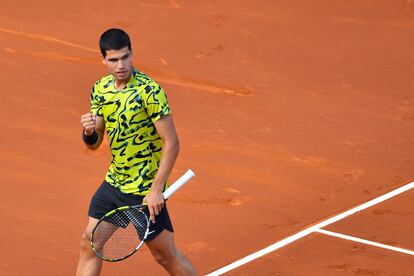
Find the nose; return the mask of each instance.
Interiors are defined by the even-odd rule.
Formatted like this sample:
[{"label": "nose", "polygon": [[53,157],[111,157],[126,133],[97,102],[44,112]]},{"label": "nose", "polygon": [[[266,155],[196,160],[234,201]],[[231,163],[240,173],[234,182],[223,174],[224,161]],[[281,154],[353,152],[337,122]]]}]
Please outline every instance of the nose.
[{"label": "nose", "polygon": [[117,66],[119,69],[123,69],[125,67],[125,63],[123,59],[119,59],[118,61],[118,65]]}]

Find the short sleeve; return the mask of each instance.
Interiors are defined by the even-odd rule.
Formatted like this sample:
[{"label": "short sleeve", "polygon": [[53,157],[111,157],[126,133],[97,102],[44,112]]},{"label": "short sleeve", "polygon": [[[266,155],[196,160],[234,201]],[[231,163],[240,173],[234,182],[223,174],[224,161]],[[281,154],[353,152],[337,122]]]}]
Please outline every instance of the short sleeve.
[{"label": "short sleeve", "polygon": [[171,114],[171,111],[167,100],[167,96],[161,86],[154,82],[151,82],[145,87],[143,96],[145,108],[150,119],[154,123],[164,116]]},{"label": "short sleeve", "polygon": [[90,98],[91,108],[91,113],[98,116],[103,116],[102,110],[102,106],[99,95],[98,94],[97,84],[96,84],[92,87],[91,92]]}]

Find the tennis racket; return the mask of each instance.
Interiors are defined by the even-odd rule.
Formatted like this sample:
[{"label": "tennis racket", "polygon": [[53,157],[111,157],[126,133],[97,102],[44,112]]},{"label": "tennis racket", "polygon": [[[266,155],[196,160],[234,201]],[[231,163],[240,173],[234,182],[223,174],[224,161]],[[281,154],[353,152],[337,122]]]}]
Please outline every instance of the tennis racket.
[{"label": "tennis racket", "polygon": [[[144,205],[133,205],[120,207],[109,212],[100,219],[92,231],[90,238],[90,242],[92,249],[97,256],[103,260],[111,262],[116,262],[126,259],[140,249],[151,232],[149,230],[151,223],[149,216],[148,208]],[[168,198],[196,174],[191,170],[189,170],[175,182],[163,193],[164,199]]]}]

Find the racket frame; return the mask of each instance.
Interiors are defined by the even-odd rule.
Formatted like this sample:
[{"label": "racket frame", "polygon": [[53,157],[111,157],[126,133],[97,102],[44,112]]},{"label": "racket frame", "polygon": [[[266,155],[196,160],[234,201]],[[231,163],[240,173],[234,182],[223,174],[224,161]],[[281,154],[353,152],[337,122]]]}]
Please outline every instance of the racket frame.
[{"label": "racket frame", "polygon": [[[97,223],[94,227],[91,233],[90,238],[90,244],[92,249],[96,256],[105,261],[112,262],[116,262],[124,260],[132,255],[141,248],[149,234],[149,230],[151,222],[146,214],[144,213],[145,217],[147,221],[147,228],[145,232],[144,236],[141,241],[136,247],[135,249],[125,256],[120,258],[114,259],[107,258],[98,253],[94,245],[93,240],[95,231],[101,222],[104,221],[108,217],[117,212],[133,208],[138,209],[142,212],[145,207],[147,206],[143,205],[134,205],[130,206],[122,206],[110,211],[103,216]],[[190,179],[196,174],[190,169],[189,170],[165,190],[163,194],[165,200],[167,199],[180,188]]]},{"label": "racket frame", "polygon": [[[102,259],[102,260],[110,262],[116,262],[124,260],[132,255],[141,248],[149,234],[150,221],[148,217],[143,210],[146,207],[142,205],[132,205],[130,206],[122,206],[110,211],[103,216],[97,223],[94,227],[91,233],[90,240],[90,245],[95,255]],[[97,249],[95,247],[93,242],[94,236],[95,231],[102,222],[106,222],[105,219],[110,216],[117,212],[126,210],[129,209],[137,209],[142,212],[143,212],[145,219],[146,217],[147,226],[146,230],[140,243],[128,254],[123,257],[115,259],[108,258],[99,254]]]}]

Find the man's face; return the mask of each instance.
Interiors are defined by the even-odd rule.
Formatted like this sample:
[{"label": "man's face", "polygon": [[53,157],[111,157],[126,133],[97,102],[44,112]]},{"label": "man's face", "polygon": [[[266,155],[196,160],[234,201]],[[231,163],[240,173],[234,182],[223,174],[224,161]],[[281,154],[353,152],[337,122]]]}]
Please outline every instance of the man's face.
[{"label": "man's face", "polygon": [[112,74],[116,80],[121,81],[126,81],[130,78],[132,71],[132,54],[128,47],[125,47],[118,50],[106,50],[106,57],[102,60],[107,66],[108,72]]}]

